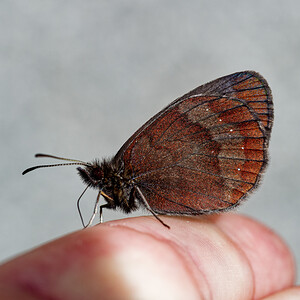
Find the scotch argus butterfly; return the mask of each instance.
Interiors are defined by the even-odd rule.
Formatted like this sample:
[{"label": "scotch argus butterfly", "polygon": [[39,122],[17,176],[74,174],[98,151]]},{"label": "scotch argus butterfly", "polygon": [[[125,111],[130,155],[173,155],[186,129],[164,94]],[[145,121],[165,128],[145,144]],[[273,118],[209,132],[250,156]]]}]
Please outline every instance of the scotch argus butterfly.
[{"label": "scotch argus butterfly", "polygon": [[257,187],[268,160],[268,147],[273,120],[273,107],[271,91],[265,79],[255,71],[244,71],[225,76],[198,87],[174,101],[153,117],[134,133],[111,160],[95,160],[89,163],[39,153],[36,157],[48,157],[70,161],[69,163],[37,166],[24,170],[24,174],[37,168],[62,165],[83,165],[77,168],[80,176],[87,187],[95,188],[98,192],[93,215],[90,221],[85,227],[90,225],[96,213],[101,195],[107,203],[100,205],[100,220],[102,220],[102,209],[120,209],[127,214],[142,206],[152,213],[162,224],[169,227],[157,216],[161,214],[176,215],[198,215],[224,211],[235,207],[245,199],[247,195]]}]

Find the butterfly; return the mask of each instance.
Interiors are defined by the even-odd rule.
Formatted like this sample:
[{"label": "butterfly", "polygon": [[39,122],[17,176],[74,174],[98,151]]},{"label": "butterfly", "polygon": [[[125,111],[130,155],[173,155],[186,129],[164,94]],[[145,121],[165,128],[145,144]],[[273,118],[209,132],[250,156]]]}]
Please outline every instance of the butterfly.
[{"label": "butterfly", "polygon": [[154,215],[164,226],[169,227],[158,215],[194,215],[207,214],[229,210],[240,204],[258,185],[268,162],[268,148],[274,115],[271,90],[266,80],[259,74],[253,71],[244,71],[222,77],[198,87],[175,100],[154,116],[132,135],[112,159],[95,160],[89,163],[45,154],[37,154],[36,157],[47,157],[71,161],[67,163],[35,166],[25,170],[23,175],[37,168],[65,165],[80,165],[77,170],[86,187],[76,203],[79,209],[79,201],[87,188],[95,188],[98,192],[93,214],[87,225],[84,224],[82,216],[79,210],[80,216],[84,227],[90,226],[97,212],[101,195],[105,199],[105,204],[100,205],[100,222],[102,222],[103,209],[119,209],[127,214],[142,206]]}]

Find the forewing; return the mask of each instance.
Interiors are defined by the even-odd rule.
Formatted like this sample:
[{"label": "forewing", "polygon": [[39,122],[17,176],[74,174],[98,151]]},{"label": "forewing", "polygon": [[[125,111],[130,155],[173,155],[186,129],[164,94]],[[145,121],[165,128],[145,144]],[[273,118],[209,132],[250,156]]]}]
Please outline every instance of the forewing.
[{"label": "forewing", "polygon": [[154,116],[133,134],[124,144],[115,156],[115,161],[122,160],[124,153],[130,145],[141,132],[151,124],[156,121],[159,117],[172,107],[181,102],[185,99],[199,95],[232,97],[237,99],[244,100],[255,112],[261,121],[266,131],[266,138],[269,140],[273,122],[273,104],[271,91],[266,80],[258,73],[254,71],[244,71],[231,74],[217,79],[200,86],[194,89],[181,97],[178,98],[171,103],[169,105]]}]

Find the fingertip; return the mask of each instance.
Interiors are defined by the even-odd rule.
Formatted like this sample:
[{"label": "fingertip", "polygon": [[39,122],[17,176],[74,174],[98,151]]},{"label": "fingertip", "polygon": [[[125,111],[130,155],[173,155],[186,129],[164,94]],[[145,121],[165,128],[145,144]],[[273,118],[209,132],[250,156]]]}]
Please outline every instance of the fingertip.
[{"label": "fingertip", "polygon": [[[249,218],[230,214],[200,218],[162,217],[164,222],[169,225],[169,230],[151,217],[140,217],[109,222],[73,233],[43,246],[3,265],[0,269],[0,282],[27,294],[42,297],[54,297],[62,294],[66,300],[80,294],[84,298],[119,299],[121,294],[124,297],[151,295],[154,300],[162,295],[177,296],[183,294],[189,299],[213,298],[238,299],[259,298],[291,286],[294,279],[294,262],[288,249],[279,237],[266,227]],[[117,281],[118,289],[114,288]]]}]

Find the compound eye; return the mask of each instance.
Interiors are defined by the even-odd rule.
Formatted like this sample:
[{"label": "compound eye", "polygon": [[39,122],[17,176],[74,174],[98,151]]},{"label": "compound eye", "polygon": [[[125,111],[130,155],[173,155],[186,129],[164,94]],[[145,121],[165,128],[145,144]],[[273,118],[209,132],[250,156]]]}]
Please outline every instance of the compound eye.
[{"label": "compound eye", "polygon": [[94,168],[91,173],[91,177],[97,181],[101,180],[102,178],[103,180],[104,173],[103,175],[103,170],[99,167],[95,168]]}]

